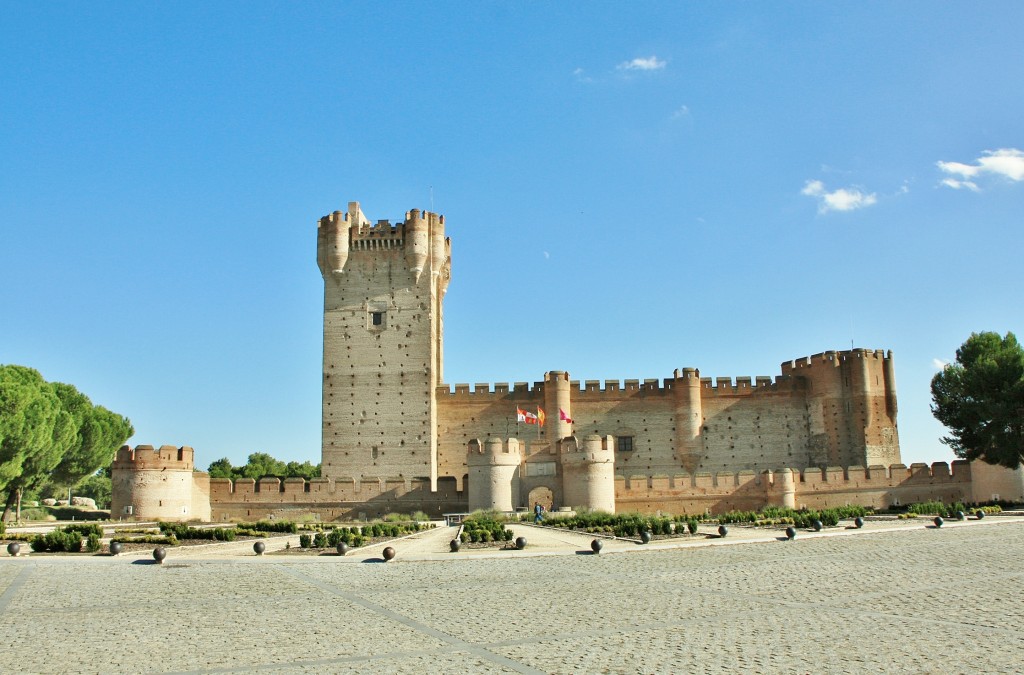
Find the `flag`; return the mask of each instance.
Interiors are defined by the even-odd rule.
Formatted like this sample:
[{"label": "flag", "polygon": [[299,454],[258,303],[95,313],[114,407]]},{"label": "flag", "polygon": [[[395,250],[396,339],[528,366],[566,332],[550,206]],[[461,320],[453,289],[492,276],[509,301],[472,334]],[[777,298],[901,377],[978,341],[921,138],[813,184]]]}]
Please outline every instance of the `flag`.
[{"label": "flag", "polygon": [[538,408],[537,411],[537,423],[541,426],[543,426],[545,422],[545,414],[542,409]]},{"label": "flag", "polygon": [[571,418],[560,408],[559,410],[560,416],[560,420],[567,422],[572,425],[575,421]]},{"label": "flag", "polygon": [[517,422],[522,422],[528,424],[538,424],[538,416],[532,413],[517,407]]}]

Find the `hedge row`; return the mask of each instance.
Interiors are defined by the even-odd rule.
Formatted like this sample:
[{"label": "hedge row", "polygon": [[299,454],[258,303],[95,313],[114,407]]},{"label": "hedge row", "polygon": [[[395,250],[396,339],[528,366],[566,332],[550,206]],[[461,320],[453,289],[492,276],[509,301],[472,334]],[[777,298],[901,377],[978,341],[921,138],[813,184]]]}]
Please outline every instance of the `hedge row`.
[{"label": "hedge row", "polygon": [[[59,527],[48,533],[35,536],[29,544],[34,552],[81,552],[83,548],[82,535],[74,525],[63,528]],[[89,552],[97,552],[100,547],[100,536],[94,532],[90,531],[85,542],[85,550]]]}]

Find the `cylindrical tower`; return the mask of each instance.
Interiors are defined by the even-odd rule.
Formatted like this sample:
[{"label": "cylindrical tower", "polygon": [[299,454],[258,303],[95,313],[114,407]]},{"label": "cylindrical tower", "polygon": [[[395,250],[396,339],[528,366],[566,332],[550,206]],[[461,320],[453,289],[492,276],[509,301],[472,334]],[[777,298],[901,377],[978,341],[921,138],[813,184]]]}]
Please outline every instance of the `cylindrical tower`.
[{"label": "cylindrical tower", "polygon": [[503,442],[500,438],[487,438],[483,444],[477,438],[469,442],[467,460],[469,476],[468,493],[468,507],[470,511],[482,509],[509,512],[514,511],[519,502],[519,471],[522,460],[522,455],[518,439],[510,438]]},{"label": "cylindrical tower", "polygon": [[[336,274],[342,274],[348,258],[350,242],[348,217],[340,211],[336,211],[331,214],[322,218],[318,232],[318,263],[321,259],[320,247],[323,246],[323,261],[321,269],[325,263],[329,272]],[[322,238],[320,230],[324,231]]]},{"label": "cylindrical tower", "polygon": [[690,473],[696,472],[703,457],[703,440],[701,434],[703,419],[699,370],[691,368],[684,368],[681,373],[677,368],[673,385],[675,433],[675,452],[682,466]]},{"label": "cylindrical tower", "polygon": [[185,521],[200,518],[204,514],[193,514],[193,448],[187,447],[162,446],[158,451],[148,445],[140,445],[133,449],[126,445],[119,448],[111,468],[112,483],[111,514],[112,518],[144,520]]},{"label": "cylindrical tower", "polygon": [[780,495],[781,501],[780,505],[785,508],[796,509],[795,484],[794,472],[789,468],[785,468],[774,472],[773,476],[776,488],[776,493]]},{"label": "cylindrical tower", "polygon": [[569,373],[565,371],[549,371],[545,375],[544,395],[545,399],[544,408],[546,418],[545,427],[545,433],[548,440],[552,442],[556,442],[573,434],[572,424],[568,421],[561,418],[560,412],[564,411],[566,417],[571,418],[571,394]]},{"label": "cylindrical tower", "polygon": [[428,221],[424,219],[418,209],[413,209],[407,214],[404,226],[404,244],[406,260],[417,282],[426,264],[430,250],[430,235]]},{"label": "cylindrical tower", "polygon": [[593,434],[584,439],[582,447],[575,436],[566,437],[559,442],[562,471],[562,487],[564,505],[576,509],[598,510],[614,513],[615,508],[614,453],[614,440],[611,435],[603,437]]}]

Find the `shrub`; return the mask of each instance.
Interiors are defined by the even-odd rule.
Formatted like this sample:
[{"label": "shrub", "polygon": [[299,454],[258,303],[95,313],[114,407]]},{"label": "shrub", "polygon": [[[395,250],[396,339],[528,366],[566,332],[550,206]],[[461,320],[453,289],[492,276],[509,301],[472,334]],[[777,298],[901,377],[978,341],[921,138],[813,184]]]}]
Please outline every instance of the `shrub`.
[{"label": "shrub", "polygon": [[325,548],[327,545],[327,538],[323,532],[319,532],[315,534],[312,543],[313,547],[318,548]]},{"label": "shrub", "polygon": [[179,543],[177,538],[173,534],[168,536],[147,535],[140,537],[130,537],[116,536],[111,539],[112,542],[131,543],[157,544],[174,546]]},{"label": "shrub", "polygon": [[63,527],[64,532],[76,532],[85,537],[94,534],[98,537],[102,537],[103,533],[103,528],[99,525],[95,524],[77,523],[73,523]]},{"label": "shrub", "polygon": [[239,523],[238,528],[242,528],[265,532],[298,533],[298,526],[295,522],[289,521],[275,521],[261,520],[254,523]]},{"label": "shrub", "polygon": [[698,530],[698,521],[695,519],[691,519],[687,521],[687,527],[690,534],[693,535],[697,534]]},{"label": "shrub", "polygon": [[312,538],[309,534],[301,534],[299,538],[299,543],[301,548],[311,548]]},{"label": "shrub", "polygon": [[94,533],[90,533],[87,537],[86,546],[86,550],[89,552],[96,552],[100,550],[100,537]]},{"label": "shrub", "polygon": [[36,535],[29,544],[32,550],[36,552],[43,552],[47,550],[47,545],[43,535]]}]

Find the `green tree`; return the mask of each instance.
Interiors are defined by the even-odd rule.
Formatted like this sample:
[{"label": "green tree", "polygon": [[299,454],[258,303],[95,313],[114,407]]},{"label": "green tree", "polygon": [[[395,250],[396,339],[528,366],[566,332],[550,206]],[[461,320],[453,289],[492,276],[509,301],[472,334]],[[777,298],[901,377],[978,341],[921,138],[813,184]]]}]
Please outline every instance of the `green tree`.
[{"label": "green tree", "polygon": [[214,461],[208,466],[208,472],[211,478],[225,478],[232,479],[235,477],[234,473],[234,468],[229,459],[225,457]]},{"label": "green tree", "polygon": [[287,467],[285,463],[273,457],[266,453],[251,453],[248,458],[247,464],[241,468],[241,477],[257,479],[267,476],[272,476],[285,477],[287,474]]},{"label": "green tree", "polygon": [[970,460],[980,459],[988,463],[1017,468],[1024,460],[1024,350],[1010,331],[1003,337],[993,332],[972,333],[957,351],[956,360],[934,376],[931,385],[933,415],[950,430],[950,434],[941,441],[950,446],[958,457]]},{"label": "green tree", "polygon": [[286,477],[301,477],[306,479],[317,478],[321,477],[321,464],[313,465],[310,461],[306,460],[305,462],[300,463],[296,461],[287,462],[286,473]]},{"label": "green tree", "polygon": [[0,493],[6,493],[7,498],[2,518],[6,518],[12,506],[19,502],[23,492],[48,482],[71,486],[110,462],[117,447],[133,434],[129,420],[93,404],[71,385],[46,382],[36,370],[19,366],[0,366]]}]

